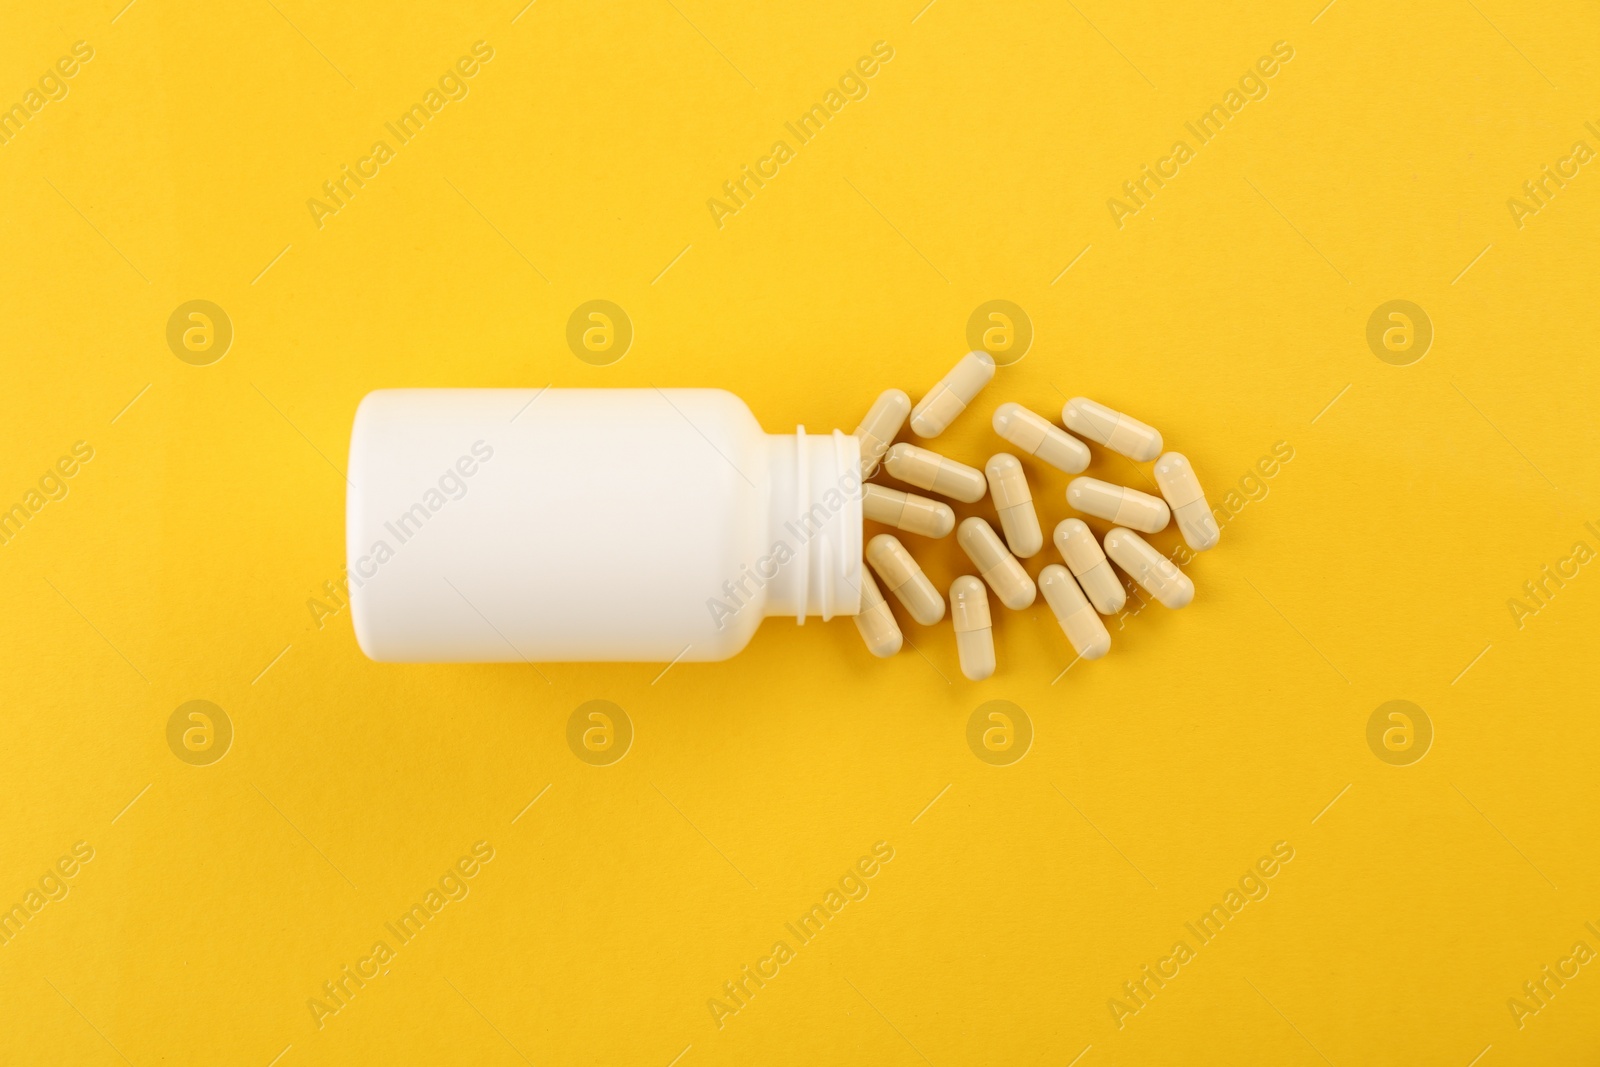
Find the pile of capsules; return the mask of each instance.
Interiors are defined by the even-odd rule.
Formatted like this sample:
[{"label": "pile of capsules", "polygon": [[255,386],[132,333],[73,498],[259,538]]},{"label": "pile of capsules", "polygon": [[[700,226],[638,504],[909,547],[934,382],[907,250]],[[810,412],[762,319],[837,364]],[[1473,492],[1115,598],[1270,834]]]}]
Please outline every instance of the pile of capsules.
[{"label": "pile of capsules", "polygon": [[[1093,478],[1075,477],[1065,491],[1070,508],[1115,524],[1100,544],[1084,521],[1068,518],[1055,527],[1053,541],[1067,567],[1051,563],[1040,572],[1037,586],[1019,562],[1042,551],[1044,538],[1023,466],[1016,456],[1003,451],[991,457],[981,471],[919,446],[893,442],[907,421],[918,438],[931,439],[941,435],[995,376],[996,365],[988,352],[971,351],[913,407],[904,390],[883,391],[854,433],[861,442],[863,480],[875,474],[880,464],[898,481],[967,504],[992,495],[1004,540],[983,517],[966,517],[957,529],[953,510],[943,502],[874,484],[864,485],[864,517],[922,536],[941,538],[955,530],[957,541],[982,578],[960,575],[950,586],[950,607],[962,673],[973,681],[992,676],[996,663],[986,583],[1005,607],[1019,611],[1032,606],[1040,589],[1075,652],[1083,659],[1098,659],[1110,649],[1110,636],[1100,617],[1122,611],[1127,593],[1109,563],[1114,562],[1143,590],[1169,609],[1181,609],[1193,599],[1194,583],[1140,535],[1162,531],[1174,515],[1185,543],[1196,552],[1213,548],[1221,534],[1190,462],[1180,452],[1162,452],[1163,438],[1153,427],[1084,397],[1067,400],[1061,418],[1070,434],[1038,414],[1013,402],[1000,405],[993,417],[994,432],[1021,451],[1070,475],[1088,467],[1091,453],[1080,436],[1140,463],[1155,460],[1154,479],[1164,499]],[[866,545],[866,562],[915,621],[927,627],[943,620],[947,604],[902,542],[893,535],[879,534]],[[871,653],[881,658],[898,653],[903,634],[871,574],[863,567],[861,611],[854,620]]]}]

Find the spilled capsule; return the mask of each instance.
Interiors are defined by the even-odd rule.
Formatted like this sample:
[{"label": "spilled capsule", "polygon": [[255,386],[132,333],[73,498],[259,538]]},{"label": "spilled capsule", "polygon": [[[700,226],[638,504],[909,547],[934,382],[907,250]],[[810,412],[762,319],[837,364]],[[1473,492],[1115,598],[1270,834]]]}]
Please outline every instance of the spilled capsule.
[{"label": "spilled capsule", "polygon": [[1153,471],[1156,482],[1172,511],[1173,516],[1186,543],[1195,551],[1204,551],[1216,545],[1220,537],[1219,529],[1191,463],[1185,456],[1176,452],[1167,452],[1158,459]]},{"label": "spilled capsule", "polygon": [[874,656],[881,658],[892,656],[900,650],[903,639],[901,631],[876,583],[867,569],[863,568],[861,572],[861,610],[855,617],[855,624],[867,647]]},{"label": "spilled capsule", "polygon": [[989,459],[985,469],[988,484],[1008,546],[1016,556],[1027,559],[1035,555],[1043,548],[1043,535],[1033,503],[1030,489],[1021,462],[1008,453],[999,453]]},{"label": "spilled capsule", "polygon": [[891,476],[898,480],[966,503],[975,503],[985,495],[986,485],[983,473],[971,467],[917,446],[903,443],[891,446],[883,462]]},{"label": "spilled capsule", "polygon": [[926,626],[939,622],[945,615],[945,603],[932,583],[900,541],[892,535],[880,534],[869,540],[865,557],[894,596],[898,599],[917,622]]},{"label": "spilled capsule", "polygon": [[962,672],[969,680],[978,681],[991,677],[996,666],[991,617],[984,583],[969,575],[964,575],[955,579],[950,588],[951,615],[956,637],[958,656]]},{"label": "spilled capsule", "polygon": [[965,355],[912,409],[910,419],[912,431],[922,438],[936,438],[960,415],[976,396],[994,378],[995,366],[993,358],[986,351],[972,351]]},{"label": "spilled capsule", "polygon": [[990,525],[984,519],[974,516],[963,520],[958,527],[956,537],[960,546],[1004,605],[1013,610],[1023,610],[1035,602],[1036,588],[1032,579],[1009,551]]},{"label": "spilled capsule", "polygon": [[1178,567],[1135,533],[1121,528],[1113,528],[1104,539],[1105,553],[1142,588],[1169,609],[1180,609],[1192,601],[1194,594],[1193,583]]},{"label": "spilled capsule", "polygon": [[862,507],[866,518],[896,527],[904,531],[936,538],[944,537],[953,530],[955,523],[954,513],[949,506],[937,501],[877,485],[868,484],[864,488]]},{"label": "spilled capsule", "polygon": [[1126,601],[1126,592],[1089,527],[1080,519],[1067,519],[1058,524],[1053,535],[1055,546],[1096,611],[1103,615],[1110,615],[1122,610]]},{"label": "spilled capsule", "polygon": [[1141,532],[1154,533],[1164,529],[1168,523],[1170,514],[1167,504],[1159,498],[1125,487],[1086,477],[1077,477],[1069,483],[1066,492],[1067,503],[1074,509]]},{"label": "spilled capsule", "polygon": [[1038,586],[1071,645],[1080,657],[1087,660],[1097,659],[1105,655],[1111,644],[1109,633],[1069,571],[1059,564],[1050,564],[1040,571]]},{"label": "spilled capsule", "polygon": [[1078,474],[1088,467],[1091,457],[1087,446],[1040,415],[1014,402],[1007,402],[999,407],[993,416],[992,425],[997,434],[1026,453],[1066,473]]},{"label": "spilled capsule", "polygon": [[875,473],[883,456],[903,427],[911,409],[910,397],[903,390],[889,389],[880,394],[854,432],[861,444],[862,478],[869,478]]},{"label": "spilled capsule", "polygon": [[1076,397],[1067,401],[1063,408],[1062,419],[1067,428],[1079,435],[1139,462],[1154,460],[1161,453],[1163,442],[1161,434],[1152,427],[1125,414],[1083,397]]}]

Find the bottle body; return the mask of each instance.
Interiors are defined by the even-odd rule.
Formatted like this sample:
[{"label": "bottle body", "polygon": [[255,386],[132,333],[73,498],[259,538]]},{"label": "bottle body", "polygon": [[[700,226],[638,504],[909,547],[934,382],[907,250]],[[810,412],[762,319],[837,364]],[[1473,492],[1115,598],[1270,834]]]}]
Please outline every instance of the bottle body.
[{"label": "bottle body", "polygon": [[353,623],[363,652],[376,660],[494,662],[719,660],[743,649],[766,614],[855,614],[859,607],[861,536],[859,444],[845,435],[766,435],[743,402],[726,391],[706,389],[548,389],[383,389],[364,398],[352,429],[346,536]]}]

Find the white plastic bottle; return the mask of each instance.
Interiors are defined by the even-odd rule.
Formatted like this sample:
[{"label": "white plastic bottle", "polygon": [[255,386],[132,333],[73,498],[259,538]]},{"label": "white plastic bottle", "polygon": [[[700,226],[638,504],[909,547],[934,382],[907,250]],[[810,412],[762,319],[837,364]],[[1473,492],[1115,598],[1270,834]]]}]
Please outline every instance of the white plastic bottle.
[{"label": "white plastic bottle", "polygon": [[355,416],[350,452],[346,544],[353,623],[362,651],[379,661],[708,661],[728,658],[746,646],[764,616],[855,615],[859,609],[863,546],[859,440],[851,435],[766,434],[741,399],[716,389],[547,389],[385,389],[365,396]]}]

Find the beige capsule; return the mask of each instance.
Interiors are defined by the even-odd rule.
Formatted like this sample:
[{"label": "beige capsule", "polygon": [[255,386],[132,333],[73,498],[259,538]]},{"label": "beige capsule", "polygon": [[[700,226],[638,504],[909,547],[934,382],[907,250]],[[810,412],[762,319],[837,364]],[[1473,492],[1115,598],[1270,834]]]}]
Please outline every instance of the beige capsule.
[{"label": "beige capsule", "polygon": [[889,389],[880,394],[855,431],[855,435],[861,442],[861,462],[863,478],[870,478],[876,471],[883,456],[906,423],[911,407],[910,397],[903,390]]},{"label": "beige capsule", "polygon": [[989,459],[985,469],[988,484],[1008,546],[1019,558],[1031,558],[1043,548],[1043,536],[1024,470],[1019,460],[1008,453],[999,453]]},{"label": "beige capsule", "polygon": [[981,471],[917,446],[901,443],[891,447],[885,457],[884,464],[891,476],[903,482],[966,503],[975,503],[984,496],[986,489],[985,477]]},{"label": "beige capsule", "polygon": [[912,409],[910,420],[912,431],[922,438],[936,438],[960,415],[976,396],[995,376],[995,364],[992,356],[983,351],[972,351],[963,357]]},{"label": "beige capsule", "polygon": [[956,535],[958,543],[1003,604],[1013,610],[1024,610],[1035,601],[1036,588],[1032,579],[1009,551],[987,521],[975,516],[964,520],[959,524]]},{"label": "beige capsule", "polygon": [[1058,469],[1070,474],[1081,473],[1089,464],[1091,456],[1087,446],[1040,415],[1014,402],[1007,402],[999,407],[993,416],[992,425],[997,434],[1026,453]]},{"label": "beige capsule", "polygon": [[954,529],[955,519],[953,509],[941,502],[877,485],[867,485],[864,489],[862,508],[866,518],[896,527],[904,531],[936,538],[944,537]]},{"label": "beige capsule", "polygon": [[1098,659],[1105,655],[1111,644],[1109,633],[1069,571],[1059,564],[1050,564],[1040,571],[1038,586],[1071,645],[1081,658],[1088,660]]},{"label": "beige capsule", "polygon": [[861,572],[861,610],[854,618],[856,626],[870,652],[876,657],[883,658],[895,655],[902,646],[903,636],[884,597],[867,569],[863,568]]},{"label": "beige capsule", "polygon": [[1064,404],[1062,419],[1067,428],[1080,436],[1100,444],[1131,459],[1141,462],[1153,461],[1162,451],[1163,441],[1161,434],[1152,427],[1127,415],[1084,397],[1074,397]]},{"label": "beige capsule", "polygon": [[925,626],[939,622],[945,615],[945,604],[934,586],[901,542],[892,535],[880,534],[869,540],[865,557],[893,595],[900,600],[915,621]]},{"label": "beige capsule", "polygon": [[1167,526],[1170,516],[1168,505],[1159,498],[1125,487],[1086,477],[1077,477],[1069,483],[1066,492],[1067,503],[1074,509],[1145,533],[1157,533]]},{"label": "beige capsule", "polygon": [[1058,524],[1054,531],[1053,539],[1057,549],[1096,611],[1103,615],[1111,615],[1123,609],[1126,601],[1126,591],[1116,575],[1099,543],[1090,529],[1081,519],[1067,519]]},{"label": "beige capsule", "polygon": [[1180,609],[1192,601],[1194,594],[1193,582],[1179,568],[1136,533],[1119,527],[1111,530],[1105,537],[1104,545],[1107,556],[1126,572],[1142,588],[1169,609]]},{"label": "beige capsule", "polygon": [[1216,546],[1220,537],[1220,531],[1191,463],[1183,454],[1168,451],[1158,459],[1153,471],[1156,482],[1172,511],[1173,516],[1186,543],[1195,551],[1204,551]]},{"label": "beige capsule", "polygon": [[962,672],[969,680],[978,681],[988,678],[994,673],[996,665],[991,616],[984,584],[973,576],[964,575],[955,579],[950,588],[951,617],[956,635],[958,655]]}]

